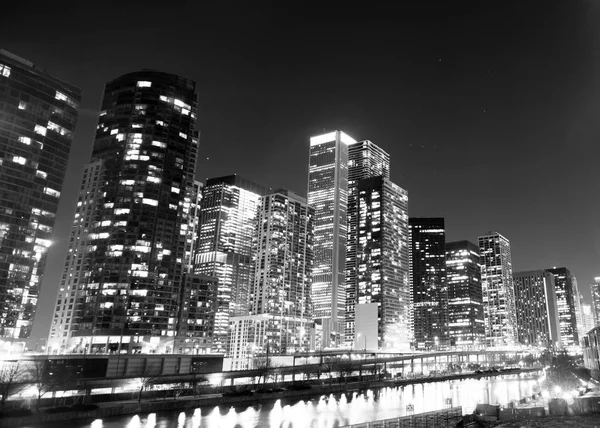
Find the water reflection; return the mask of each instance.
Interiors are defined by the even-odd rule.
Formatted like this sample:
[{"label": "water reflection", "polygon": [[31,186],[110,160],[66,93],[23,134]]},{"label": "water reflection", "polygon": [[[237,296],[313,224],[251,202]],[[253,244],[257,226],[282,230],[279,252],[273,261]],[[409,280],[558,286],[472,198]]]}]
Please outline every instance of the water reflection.
[{"label": "water reflection", "polygon": [[414,405],[414,414],[444,408],[450,405],[463,407],[463,413],[472,413],[477,403],[504,404],[510,401],[531,395],[540,390],[535,376],[512,375],[480,380],[472,379],[433,383],[419,384],[373,390],[348,391],[344,393],[326,395],[306,401],[277,400],[267,404],[260,404],[252,406],[242,405],[227,407],[223,406],[170,413],[110,418],[71,426],[79,428],[120,428],[124,426],[131,428],[284,428],[332,428],[352,424],[407,415],[407,406]]}]

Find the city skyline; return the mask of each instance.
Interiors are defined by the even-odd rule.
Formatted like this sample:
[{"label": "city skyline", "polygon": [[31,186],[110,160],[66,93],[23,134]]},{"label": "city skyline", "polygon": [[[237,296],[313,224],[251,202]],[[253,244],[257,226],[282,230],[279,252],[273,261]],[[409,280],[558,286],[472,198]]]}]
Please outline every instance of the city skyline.
[{"label": "city skyline", "polygon": [[[335,22],[332,29],[325,29],[318,20],[296,20],[282,29],[281,12],[251,13],[249,21],[262,23],[246,40],[239,40],[240,30],[222,40],[215,24],[203,26],[198,37],[176,37],[182,45],[170,46],[154,37],[135,49],[116,34],[95,28],[83,37],[75,37],[81,27],[80,9],[61,11],[61,19],[71,19],[76,25],[39,43],[40,34],[51,34],[52,18],[45,23],[36,18],[33,30],[23,35],[12,22],[2,26],[4,48],[35,63],[56,76],[83,89],[83,106],[68,172],[70,188],[65,188],[48,265],[59,266],[56,272],[47,272],[42,291],[43,305],[55,299],[84,160],[89,157],[103,84],[121,74],[148,67],[183,75],[198,81],[199,104],[200,156],[197,179],[237,173],[266,186],[287,187],[304,196],[306,163],[289,159],[306,159],[307,138],[326,130],[343,129],[358,140],[370,138],[397,160],[390,178],[411,193],[411,216],[438,216],[446,218],[447,240],[474,240],[485,231],[494,228],[510,239],[515,271],[566,265],[582,284],[591,283],[598,272],[600,229],[594,215],[599,184],[594,178],[592,156],[586,156],[599,132],[592,115],[598,104],[598,76],[590,73],[597,61],[590,56],[592,41],[599,33],[585,16],[595,9],[548,7],[542,10],[524,5],[516,14],[510,4],[498,9],[488,6],[472,11],[458,8],[449,14],[447,8],[432,13],[421,31],[413,21],[397,26],[389,23],[378,28],[372,10],[365,13],[365,26],[372,31],[343,32],[346,39],[333,33],[337,28],[351,29],[351,24]],[[262,157],[260,164],[243,156],[228,156],[250,144]],[[152,7],[130,13],[151,18],[150,25],[163,19]],[[192,60],[185,52],[202,37],[214,43],[200,42],[197,55],[209,60]],[[249,59],[242,51],[257,41],[276,39],[275,34],[288,36],[253,49]],[[507,208],[496,213],[486,188]],[[478,33],[479,43],[453,28],[466,24],[466,34]],[[385,42],[387,34],[392,42],[407,37],[414,47]],[[549,24],[533,29],[529,20],[535,17]],[[406,7],[409,16],[426,12],[418,6]],[[49,320],[50,308],[40,308],[40,320]],[[90,46],[107,46],[101,59]],[[340,19],[358,16],[358,10],[344,11]],[[367,61],[367,67],[352,67],[351,61]],[[469,183],[470,188],[450,187],[449,183]],[[303,40],[305,24],[315,31]],[[564,175],[547,166],[560,163]],[[310,18],[310,10],[300,10],[300,17]],[[58,11],[47,10],[47,16],[57,17]],[[303,48],[319,41],[315,50]],[[584,288],[585,300],[589,302],[589,288]],[[504,36],[516,43],[507,47]],[[202,22],[209,21],[210,13],[202,16]],[[434,19],[449,15],[448,21]]]}]

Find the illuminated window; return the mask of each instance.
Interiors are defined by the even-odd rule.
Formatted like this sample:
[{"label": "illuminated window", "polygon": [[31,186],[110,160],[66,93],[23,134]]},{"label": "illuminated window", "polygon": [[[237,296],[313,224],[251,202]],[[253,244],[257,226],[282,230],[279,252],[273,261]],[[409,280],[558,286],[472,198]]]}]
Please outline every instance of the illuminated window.
[{"label": "illuminated window", "polygon": [[23,101],[20,101],[18,106],[19,110],[25,110],[27,106],[27,103]]},{"label": "illuminated window", "polygon": [[36,176],[44,179],[47,177],[47,173],[39,170],[36,171]]},{"label": "illuminated window", "polygon": [[36,125],[34,129],[35,132],[41,135],[45,136],[47,131],[48,130],[44,127],[40,125]]},{"label": "illuminated window", "polygon": [[161,183],[161,179],[159,177],[155,177],[149,176],[147,179],[148,182],[157,183]]},{"label": "illuminated window", "polygon": [[0,75],[1,75],[5,77],[9,77],[11,72],[11,68],[5,65],[1,64],[0,65]]},{"label": "illuminated window", "polygon": [[61,135],[65,135],[69,134],[69,131],[62,127],[54,123],[49,121],[48,124],[47,129],[54,131],[60,134]]},{"label": "illuminated window", "polygon": [[54,197],[60,197],[60,192],[54,189],[47,187],[45,188],[44,189],[44,193]]},{"label": "illuminated window", "polygon": [[30,145],[31,143],[31,139],[29,137],[21,136],[19,138],[19,142],[23,143],[27,145]]},{"label": "illuminated window", "polygon": [[112,131],[111,129],[110,135],[113,135],[118,134],[118,129],[113,129]]},{"label": "illuminated window", "polygon": [[160,120],[156,120],[156,124],[161,126],[165,126],[165,125],[164,121]]},{"label": "illuminated window", "polygon": [[137,83],[137,87],[150,87],[152,86],[152,82],[148,81],[138,81]]},{"label": "illuminated window", "polygon": [[77,107],[77,103],[74,102],[71,98],[59,91],[56,91],[55,98],[55,99],[60,100],[65,102],[69,105],[75,108]]},{"label": "illuminated window", "polygon": [[143,204],[147,204],[149,205],[156,206],[158,205],[158,201],[153,199],[145,198],[143,198],[142,201]]},{"label": "illuminated window", "polygon": [[179,194],[180,193],[180,189],[176,187],[171,187],[171,192]]},{"label": "illuminated window", "polygon": [[183,138],[187,139],[187,134],[186,134],[182,132],[180,132],[179,135],[182,139]]},{"label": "illuminated window", "polygon": [[19,156],[13,156],[13,162],[18,163],[22,165],[25,165],[27,160],[26,159],[26,158]]},{"label": "illuminated window", "polygon": [[167,146],[167,144],[163,142],[157,141],[153,141],[152,144],[154,146],[162,148],[166,148]]},{"label": "illuminated window", "polygon": [[117,215],[126,214],[130,213],[130,209],[128,208],[118,208],[114,210],[114,214]]}]

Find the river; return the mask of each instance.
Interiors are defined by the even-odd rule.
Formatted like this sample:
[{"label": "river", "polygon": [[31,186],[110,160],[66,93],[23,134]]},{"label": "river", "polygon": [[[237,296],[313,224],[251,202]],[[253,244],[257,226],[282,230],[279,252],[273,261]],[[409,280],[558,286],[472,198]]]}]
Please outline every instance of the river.
[{"label": "river", "polygon": [[[516,374],[488,378],[459,380],[410,385],[402,387],[389,387],[376,390],[350,391],[308,400],[293,400],[252,406],[216,407],[209,409],[191,409],[185,412],[169,412],[121,416],[96,420],[92,422],[69,421],[67,426],[74,428],[270,428],[334,428],[346,425],[407,415],[409,405],[414,406],[414,413],[418,413],[441,409],[450,405],[463,407],[463,414],[472,413],[478,403],[505,404],[510,401],[532,395],[539,390],[536,374]],[[64,423],[55,427],[66,427]]]}]

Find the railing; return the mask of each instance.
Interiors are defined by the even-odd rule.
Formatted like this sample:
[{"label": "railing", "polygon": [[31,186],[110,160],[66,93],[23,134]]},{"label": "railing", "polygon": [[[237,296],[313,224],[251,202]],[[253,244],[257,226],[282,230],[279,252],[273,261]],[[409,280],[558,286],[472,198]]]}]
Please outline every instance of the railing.
[{"label": "railing", "polygon": [[462,419],[462,406],[457,407],[401,417],[375,421],[349,425],[341,428],[454,428]]}]

